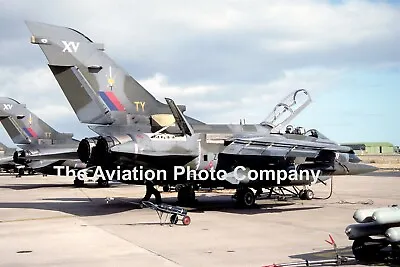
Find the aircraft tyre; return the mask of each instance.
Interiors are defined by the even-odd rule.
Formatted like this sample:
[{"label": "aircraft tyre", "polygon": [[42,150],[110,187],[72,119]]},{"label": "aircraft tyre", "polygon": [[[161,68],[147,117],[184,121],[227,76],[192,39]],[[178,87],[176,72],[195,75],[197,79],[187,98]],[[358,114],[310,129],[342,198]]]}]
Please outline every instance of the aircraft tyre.
[{"label": "aircraft tyre", "polygon": [[74,180],[74,186],[77,187],[82,187],[84,185],[84,181],[80,179],[76,178]]},{"label": "aircraft tyre", "polygon": [[302,190],[300,190],[299,194],[299,198],[302,200],[312,200],[314,197],[314,192],[312,190],[308,189],[304,190],[303,188]]},{"label": "aircraft tyre", "polygon": [[98,187],[103,187],[101,188],[108,187],[109,187],[109,181],[106,179],[101,179],[101,178],[97,180]]},{"label": "aircraft tyre", "polygon": [[314,192],[312,190],[308,189],[307,191],[306,189],[305,195],[305,199],[308,200],[312,200],[314,197]]},{"label": "aircraft tyre", "polygon": [[164,185],[163,188],[163,192],[169,192],[170,190],[170,189],[169,185]]},{"label": "aircraft tyre", "polygon": [[195,203],[195,192],[192,186],[182,186],[178,192],[178,202],[183,205],[190,205]]},{"label": "aircraft tyre", "polygon": [[175,187],[175,191],[177,192],[181,191],[179,190],[185,186],[181,184],[177,184]]},{"label": "aircraft tyre", "polygon": [[256,197],[253,191],[249,188],[245,188],[241,189],[238,189],[236,193],[236,199],[237,203],[240,207],[247,208],[251,208],[255,203]]}]

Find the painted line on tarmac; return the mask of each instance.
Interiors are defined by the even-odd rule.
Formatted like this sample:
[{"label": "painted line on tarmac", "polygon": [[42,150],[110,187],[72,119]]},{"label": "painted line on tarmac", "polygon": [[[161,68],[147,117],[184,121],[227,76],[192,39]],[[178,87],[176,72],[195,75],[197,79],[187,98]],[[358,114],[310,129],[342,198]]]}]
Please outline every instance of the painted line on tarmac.
[{"label": "painted line on tarmac", "polygon": [[86,194],[86,192],[82,189],[84,188],[79,188],[80,192],[91,202],[94,201],[88,196],[90,195]]},{"label": "painted line on tarmac", "polygon": [[8,223],[17,222],[32,221],[36,221],[47,220],[58,219],[69,218],[78,217],[74,215],[62,215],[60,216],[43,217],[37,218],[26,218],[10,220],[1,220],[0,223]]}]

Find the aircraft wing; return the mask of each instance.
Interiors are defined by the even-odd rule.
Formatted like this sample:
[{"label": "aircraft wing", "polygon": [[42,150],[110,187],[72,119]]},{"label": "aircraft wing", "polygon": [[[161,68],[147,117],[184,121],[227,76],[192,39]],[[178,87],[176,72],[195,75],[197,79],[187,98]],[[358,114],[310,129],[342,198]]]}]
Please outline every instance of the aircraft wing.
[{"label": "aircraft wing", "polygon": [[13,162],[13,156],[6,156],[1,158],[0,159],[0,165],[5,164],[12,162]]},{"label": "aircraft wing", "polygon": [[27,165],[33,169],[38,169],[43,168],[56,163],[60,161],[61,160],[35,160],[37,161],[33,161]]},{"label": "aircraft wing", "polygon": [[[248,175],[249,171],[253,169],[284,168],[290,168],[295,161],[301,169],[316,169],[324,171],[328,174],[334,171],[334,161],[336,156],[336,152],[350,152],[350,148],[341,146],[334,143],[330,143],[318,141],[292,139],[281,135],[271,134],[267,136],[238,137],[231,139],[232,142],[218,155],[218,164],[221,169],[230,170],[224,177],[227,181],[233,184],[245,183],[249,182]],[[231,171],[233,166],[241,166],[245,168],[240,175],[248,178],[243,180],[238,180],[233,171]]]},{"label": "aircraft wing", "polygon": [[186,150],[175,150],[167,151],[159,150],[161,151],[153,150],[145,150],[147,149],[140,150],[135,148],[134,143],[133,145],[131,141],[127,143],[122,144],[112,147],[111,150],[114,153],[120,153],[136,155],[147,156],[157,157],[178,156],[197,156],[197,155],[194,151]]},{"label": "aircraft wing", "polygon": [[29,154],[25,156],[26,159],[37,160],[58,160],[79,159],[78,156],[77,149],[75,148],[63,148],[61,149],[49,149],[41,151],[37,153]]},{"label": "aircraft wing", "polygon": [[290,139],[280,136],[269,135],[269,136],[260,137],[240,138],[232,139],[232,141],[221,153],[225,154],[242,155],[264,156],[283,157],[301,157],[314,158],[318,156],[322,150],[336,152],[348,152],[351,150],[347,147],[345,147],[334,144],[315,142],[300,140]]}]

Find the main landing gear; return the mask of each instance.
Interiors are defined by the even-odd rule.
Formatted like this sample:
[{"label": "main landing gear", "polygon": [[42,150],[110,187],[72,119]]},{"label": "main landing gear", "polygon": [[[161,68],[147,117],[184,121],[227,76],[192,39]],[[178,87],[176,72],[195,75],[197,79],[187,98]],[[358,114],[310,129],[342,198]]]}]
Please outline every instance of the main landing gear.
[{"label": "main landing gear", "polygon": [[25,172],[24,168],[19,168],[17,173],[16,178],[22,177],[25,173]]},{"label": "main landing gear", "polygon": [[83,187],[84,185],[84,180],[76,178],[74,180],[74,186],[77,187]]},{"label": "main landing gear", "polygon": [[106,179],[101,179],[101,178],[97,180],[98,187],[103,187],[101,188],[109,187],[109,181]]},{"label": "main landing gear", "polygon": [[171,190],[169,185],[164,185],[163,188],[163,192],[170,192],[170,190]]},{"label": "main landing gear", "polygon": [[[97,180],[97,183],[98,187],[105,188],[105,187],[109,187],[109,181],[106,179],[101,179],[101,178]],[[74,180],[74,186],[77,187],[83,187],[85,183],[86,182],[82,179],[76,178]]]},{"label": "main landing gear", "polygon": [[254,206],[256,199],[256,195],[253,190],[247,187],[242,187],[244,188],[238,188],[234,196],[232,197],[236,199],[236,202],[239,207],[248,208],[252,208],[250,207]]},{"label": "main landing gear", "polygon": [[191,185],[181,185],[178,192],[178,203],[182,205],[187,206],[193,205],[196,201],[195,196],[195,191],[193,186]]},{"label": "main landing gear", "polygon": [[148,181],[147,181],[145,185],[146,185],[146,193],[142,200],[143,201],[149,201],[149,200],[152,195],[154,195],[155,199],[155,202],[158,204],[162,202],[161,200],[161,196],[160,192],[156,189],[154,188],[154,184],[152,182]]}]

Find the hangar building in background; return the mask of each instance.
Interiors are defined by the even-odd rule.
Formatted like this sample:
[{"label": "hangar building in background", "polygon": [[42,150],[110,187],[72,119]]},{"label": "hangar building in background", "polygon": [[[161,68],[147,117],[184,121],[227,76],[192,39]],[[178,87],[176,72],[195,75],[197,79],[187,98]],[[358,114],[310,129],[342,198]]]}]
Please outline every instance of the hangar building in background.
[{"label": "hangar building in background", "polygon": [[354,150],[356,154],[361,155],[369,155],[390,154],[394,154],[396,151],[396,147],[392,144],[388,142],[366,142],[362,143],[344,143],[340,145],[351,147]]}]

